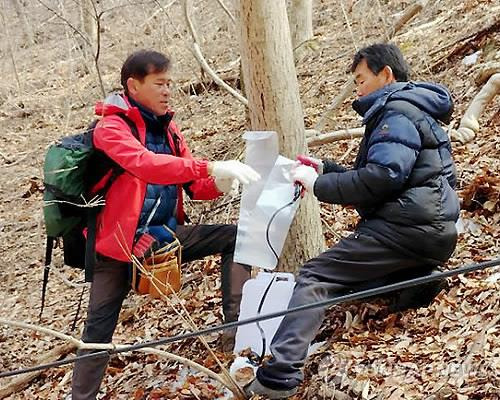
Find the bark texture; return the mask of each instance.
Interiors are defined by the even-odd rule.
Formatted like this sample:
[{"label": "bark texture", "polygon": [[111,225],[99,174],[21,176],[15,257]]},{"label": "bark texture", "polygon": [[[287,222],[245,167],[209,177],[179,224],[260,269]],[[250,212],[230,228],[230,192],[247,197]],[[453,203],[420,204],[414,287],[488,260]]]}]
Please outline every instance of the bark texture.
[{"label": "bark texture", "polygon": [[[251,130],[272,130],[278,133],[281,155],[294,159],[298,153],[307,153],[303,115],[299,94],[285,0],[241,0],[240,5],[241,30],[240,41],[243,75],[246,85],[246,92],[249,104]],[[307,194],[302,201],[288,235],[278,268],[290,272],[296,272],[303,262],[315,256],[323,249],[324,241],[322,233],[318,202],[311,194]]]}]

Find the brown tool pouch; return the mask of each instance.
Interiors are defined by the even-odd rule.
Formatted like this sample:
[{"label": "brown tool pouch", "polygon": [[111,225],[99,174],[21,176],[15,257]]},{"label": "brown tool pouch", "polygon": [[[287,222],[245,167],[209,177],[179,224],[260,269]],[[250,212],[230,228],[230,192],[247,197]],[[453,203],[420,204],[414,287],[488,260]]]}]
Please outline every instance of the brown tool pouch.
[{"label": "brown tool pouch", "polygon": [[144,259],[136,259],[132,264],[132,280],[131,285],[133,290],[137,293],[143,295],[148,294],[155,298],[159,298],[163,295],[168,295],[174,292],[179,292],[181,285],[181,244],[175,236],[174,241],[155,251],[151,255]]}]

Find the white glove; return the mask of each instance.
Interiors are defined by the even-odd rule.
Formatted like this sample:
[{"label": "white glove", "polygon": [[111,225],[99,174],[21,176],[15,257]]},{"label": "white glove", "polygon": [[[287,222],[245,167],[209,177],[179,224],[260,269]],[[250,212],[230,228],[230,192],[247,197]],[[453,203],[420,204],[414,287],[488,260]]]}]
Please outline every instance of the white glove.
[{"label": "white glove", "polygon": [[291,177],[294,182],[298,182],[309,192],[314,193],[314,186],[315,182],[319,175],[313,167],[300,164],[291,170]]},{"label": "white glove", "polygon": [[227,161],[217,161],[212,163],[212,168],[211,175],[215,177],[216,179],[231,178],[238,180],[241,183],[245,185],[256,182],[261,178],[259,174],[251,167],[236,160],[231,160]]},{"label": "white glove", "polygon": [[234,178],[216,178],[215,180],[215,184],[218,190],[223,193],[228,194],[231,196],[234,196],[238,194],[240,184],[238,180]]}]

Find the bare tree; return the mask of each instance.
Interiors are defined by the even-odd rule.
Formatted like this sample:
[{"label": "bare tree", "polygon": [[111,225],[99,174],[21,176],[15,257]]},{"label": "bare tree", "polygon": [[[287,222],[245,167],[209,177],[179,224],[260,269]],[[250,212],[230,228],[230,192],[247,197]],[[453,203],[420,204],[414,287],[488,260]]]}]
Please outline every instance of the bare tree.
[{"label": "bare tree", "polygon": [[80,0],[79,5],[80,21],[81,31],[87,36],[88,41],[82,41],[82,46],[86,60],[87,59],[93,58],[95,51],[94,47],[97,42],[98,33],[97,30],[96,9],[93,0]]},{"label": "bare tree", "polygon": [[8,51],[12,66],[17,85],[18,92],[19,90],[20,92],[22,88],[18,70],[17,67],[16,60],[12,43],[12,38],[11,38],[6,19],[4,15],[3,10],[0,10],[0,20],[3,26],[5,38],[7,39],[7,51]]},{"label": "bare tree", "polygon": [[27,12],[24,7],[19,0],[10,0],[12,4],[13,4],[22,27],[25,37],[26,42],[30,45],[35,44],[34,34],[30,24],[29,24],[26,16]]},{"label": "bare tree", "polygon": [[308,47],[307,44],[313,37],[312,12],[312,0],[291,0],[288,9],[288,14],[291,38],[296,60],[300,60],[307,52]]},{"label": "bare tree", "polygon": [[[298,153],[307,153],[302,107],[300,100],[287,17],[286,0],[241,0],[240,4],[241,32],[240,39],[242,66],[249,104],[249,113],[252,130],[272,130],[278,132],[281,154],[294,159]],[[316,255],[323,249],[324,241],[322,233],[318,201],[309,193],[302,201],[287,238],[279,266],[280,270],[295,271],[306,260]]]}]

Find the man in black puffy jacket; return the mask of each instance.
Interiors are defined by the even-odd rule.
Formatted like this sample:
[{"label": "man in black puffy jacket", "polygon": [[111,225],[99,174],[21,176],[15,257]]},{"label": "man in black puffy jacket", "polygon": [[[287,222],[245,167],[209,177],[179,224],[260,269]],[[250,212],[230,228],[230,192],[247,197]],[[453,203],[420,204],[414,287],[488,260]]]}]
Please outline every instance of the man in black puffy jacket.
[{"label": "man in black puffy jacket", "polygon": [[[399,49],[394,44],[375,44],[361,50],[355,55],[352,68],[359,98],[352,106],[362,117],[366,128],[353,169],[347,169],[332,161],[323,161],[301,156],[299,160],[302,164],[295,169],[293,178],[323,202],[355,206],[361,218],[354,233],[338,242],[335,246],[307,262],[301,269],[293,295],[289,304],[290,308],[328,299],[348,292],[429,274],[438,266],[448,260],[455,248],[457,237],[455,223],[459,214],[459,201],[454,189],[456,179],[449,138],[437,121],[448,121],[453,108],[450,93],[438,84],[409,82],[408,66]],[[318,308],[288,315],[283,320],[271,344],[272,358],[257,370],[257,378],[245,388],[247,394],[263,394],[271,398],[281,398],[293,395],[303,378],[301,368],[304,364],[309,344],[314,338],[324,318],[324,309]],[[429,284],[400,293],[401,307],[428,305],[439,291],[439,286]]]}]

